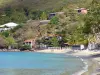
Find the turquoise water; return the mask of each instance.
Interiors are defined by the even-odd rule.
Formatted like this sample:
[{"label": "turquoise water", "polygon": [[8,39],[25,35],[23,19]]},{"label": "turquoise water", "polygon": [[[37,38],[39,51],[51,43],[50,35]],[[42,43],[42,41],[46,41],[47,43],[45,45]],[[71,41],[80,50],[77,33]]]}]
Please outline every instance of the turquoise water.
[{"label": "turquoise water", "polygon": [[67,75],[73,75],[71,74],[77,71],[81,70],[84,65],[82,61],[78,58],[71,56],[70,56],[63,54],[47,54],[41,53],[25,52],[1,52],[0,55],[0,75],[64,75],[62,74],[67,73]]}]

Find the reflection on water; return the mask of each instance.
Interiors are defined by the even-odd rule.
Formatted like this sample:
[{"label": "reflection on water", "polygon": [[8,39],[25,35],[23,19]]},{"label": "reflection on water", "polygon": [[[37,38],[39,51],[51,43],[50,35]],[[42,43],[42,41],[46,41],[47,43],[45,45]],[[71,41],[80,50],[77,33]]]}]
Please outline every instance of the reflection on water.
[{"label": "reflection on water", "polygon": [[67,72],[67,75],[70,75],[75,72],[81,70],[84,65],[83,65],[82,61],[78,58],[70,56],[69,56],[62,54],[52,54],[36,53],[20,52],[14,52],[16,53],[10,52],[7,53],[6,51],[5,53],[3,52],[1,53],[0,54],[0,75],[60,75],[66,72]]}]

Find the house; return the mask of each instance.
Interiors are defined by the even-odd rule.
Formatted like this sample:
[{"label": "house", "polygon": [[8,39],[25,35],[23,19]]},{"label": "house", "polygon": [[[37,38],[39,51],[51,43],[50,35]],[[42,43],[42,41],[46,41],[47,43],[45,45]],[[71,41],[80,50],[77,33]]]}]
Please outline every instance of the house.
[{"label": "house", "polygon": [[48,18],[49,20],[53,18],[55,15],[56,17],[56,13],[50,13]]},{"label": "house", "polygon": [[8,26],[7,27],[12,29],[13,28],[17,26],[18,26],[18,24],[12,22],[4,24],[4,26]]},{"label": "house", "polygon": [[53,17],[57,15],[61,15],[65,13],[63,12],[57,12],[53,13],[50,13],[48,18],[49,20],[53,18]]},{"label": "house", "polygon": [[78,10],[79,12],[79,13],[83,14],[87,14],[87,12],[88,12],[86,8],[82,8]]},{"label": "house", "polygon": [[77,12],[83,14],[87,14],[88,13],[88,9],[84,8],[79,8],[74,10],[77,10]]},{"label": "house", "polygon": [[23,44],[26,45],[30,45],[32,47],[30,48],[35,48],[35,39],[27,39],[29,40],[25,40]]},{"label": "house", "polygon": [[9,23],[7,23],[3,25],[0,25],[0,32],[12,29],[16,27],[17,25],[18,27],[18,24],[11,22]]}]

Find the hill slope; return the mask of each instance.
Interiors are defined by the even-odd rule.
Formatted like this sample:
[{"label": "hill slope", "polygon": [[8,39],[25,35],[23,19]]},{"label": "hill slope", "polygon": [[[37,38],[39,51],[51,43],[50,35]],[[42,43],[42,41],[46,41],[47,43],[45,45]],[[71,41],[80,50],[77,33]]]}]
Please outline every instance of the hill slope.
[{"label": "hill slope", "polygon": [[5,3],[7,6],[11,6],[15,7],[13,6],[22,7],[28,7],[34,9],[39,9],[39,10],[43,9],[47,9],[58,8],[63,6],[69,3],[74,3],[72,2],[76,3],[80,3],[81,1],[81,3],[87,0],[10,0],[4,1],[6,0],[0,0],[0,6],[3,6],[1,5],[5,6]]}]

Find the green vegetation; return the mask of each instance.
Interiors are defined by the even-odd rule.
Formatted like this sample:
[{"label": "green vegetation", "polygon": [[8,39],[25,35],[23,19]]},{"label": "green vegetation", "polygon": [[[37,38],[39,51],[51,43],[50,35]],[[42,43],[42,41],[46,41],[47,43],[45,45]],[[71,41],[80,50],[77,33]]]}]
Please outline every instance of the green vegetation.
[{"label": "green vegetation", "polygon": [[50,24],[52,24],[57,25],[59,22],[59,18],[55,16],[56,17],[54,17],[50,20]]},{"label": "green vegetation", "polygon": [[13,37],[8,37],[6,38],[8,49],[11,49],[11,46],[16,43],[15,42],[15,41]]},{"label": "green vegetation", "polygon": [[59,40],[55,37],[54,37],[50,39],[51,45],[51,46],[58,47],[59,45]]},{"label": "green vegetation", "polygon": [[[8,6],[20,8],[22,7],[26,7],[36,10],[43,10],[48,9],[52,10],[51,9],[60,11],[57,9],[61,8],[67,4],[72,3],[77,3],[78,4],[79,3],[84,4],[80,2],[84,2],[87,0],[10,0],[4,1],[6,0],[0,0],[0,5],[7,6],[5,4],[9,5]],[[88,2],[91,0],[87,1]]]},{"label": "green vegetation", "polygon": [[41,15],[40,19],[43,20],[47,20],[47,15],[44,11]]},{"label": "green vegetation", "polygon": [[[38,0],[40,1],[34,0],[6,0],[8,1],[1,0],[0,3],[4,5],[3,7],[1,6],[2,11],[1,9],[0,12],[0,24],[3,24],[9,22],[13,21],[11,22],[21,23],[25,23],[26,21],[31,19],[36,20],[43,19],[47,19],[48,13],[53,12],[61,11],[62,9],[67,7],[69,3],[75,5],[75,7],[77,7],[81,5],[81,7],[84,5],[80,4],[85,1],[86,1],[87,4],[89,1],[90,1],[92,0],[87,1],[85,0],[74,0],[76,1],[72,0],[71,1],[69,0]],[[70,7],[67,9],[72,8],[73,10],[73,7]],[[79,4],[76,3],[78,2]]]},{"label": "green vegetation", "polygon": [[[14,22],[21,24],[12,30],[0,33],[0,39],[2,39],[2,44],[0,44],[1,47],[5,47],[4,46],[8,47],[14,44],[15,43],[22,43],[24,40],[32,38],[37,38],[40,42],[41,43],[51,46],[55,46],[55,47],[59,46],[59,40],[56,38],[59,36],[61,36],[63,41],[63,43],[67,43],[70,45],[79,45],[81,44],[88,45],[89,42],[96,42],[96,34],[100,32],[100,10],[99,12],[100,6],[100,1],[94,0],[57,0],[40,0],[39,2],[34,0],[19,0],[20,2],[19,4],[14,6],[14,5],[9,6],[2,8],[5,9],[1,11],[0,14],[0,24],[2,24],[13,21]],[[45,25],[40,25],[39,27],[39,20],[47,20],[50,12],[51,13],[53,12],[64,12],[64,14],[58,14],[51,19],[49,24]],[[76,11],[77,7],[82,8],[84,7],[85,8],[89,9],[87,14],[81,14]],[[50,37],[52,38],[48,40],[44,39],[46,37]],[[45,5],[42,3],[46,2]],[[21,7],[20,4],[20,3],[22,3]],[[27,48],[25,45],[25,49]],[[17,3],[18,0],[16,0]],[[84,1],[84,5],[83,3]],[[20,7],[20,9],[18,8]],[[52,7],[52,11],[51,9]],[[31,6],[32,5],[34,6]],[[37,9],[39,10],[36,10]]]},{"label": "green vegetation", "polygon": [[31,46],[29,45],[23,45],[21,48],[21,50],[31,50]]},{"label": "green vegetation", "polygon": [[12,46],[16,43],[14,38],[12,36],[8,36],[8,33],[7,32],[3,32],[3,36],[2,33],[0,37],[1,45],[0,43],[0,48],[6,48],[11,49],[11,45]]}]

